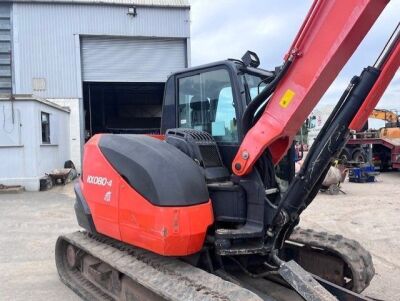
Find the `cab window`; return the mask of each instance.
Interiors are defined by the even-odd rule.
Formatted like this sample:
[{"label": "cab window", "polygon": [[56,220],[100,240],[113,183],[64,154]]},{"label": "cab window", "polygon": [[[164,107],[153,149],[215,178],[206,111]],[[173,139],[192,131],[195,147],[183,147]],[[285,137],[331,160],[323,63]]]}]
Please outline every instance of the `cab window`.
[{"label": "cab window", "polygon": [[261,77],[253,75],[246,73],[244,73],[241,78],[243,82],[244,85],[247,86],[248,92],[250,97],[250,101],[254,99],[265,87],[266,86],[265,79],[263,80]]},{"label": "cab window", "polygon": [[219,69],[217,70],[209,71],[191,76],[178,79],[179,98],[178,117],[178,123],[179,127],[196,129],[210,133],[216,141],[225,142],[238,142],[236,114],[231,82],[229,74],[226,69]]}]

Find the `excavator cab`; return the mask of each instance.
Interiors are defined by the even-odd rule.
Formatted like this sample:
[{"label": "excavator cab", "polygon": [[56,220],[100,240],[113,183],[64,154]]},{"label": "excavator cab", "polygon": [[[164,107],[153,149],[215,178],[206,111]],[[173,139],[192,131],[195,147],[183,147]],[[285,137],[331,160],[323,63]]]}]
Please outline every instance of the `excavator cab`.
[{"label": "excavator cab", "polygon": [[[231,59],[210,64],[196,67],[172,74],[168,79],[166,85],[161,126],[161,133],[165,134],[168,129],[178,128],[204,131],[210,134],[216,142],[224,165],[232,172],[231,165],[245,134],[242,124],[243,115],[248,105],[275,77],[275,72],[253,67],[259,65],[259,60],[255,53],[249,51],[239,60]],[[294,175],[294,148],[291,148],[278,167],[279,177],[289,183]],[[256,57],[258,62],[248,58],[252,55]]]},{"label": "excavator cab", "polygon": [[241,123],[243,113],[251,99],[257,94],[257,90],[262,90],[266,83],[273,78],[274,73],[269,71],[245,66],[243,62],[235,60],[227,60],[185,70],[171,75],[166,84],[161,128],[161,132],[165,133],[167,129],[176,128],[188,128],[208,132],[218,144],[225,165],[229,167],[244,135]]}]

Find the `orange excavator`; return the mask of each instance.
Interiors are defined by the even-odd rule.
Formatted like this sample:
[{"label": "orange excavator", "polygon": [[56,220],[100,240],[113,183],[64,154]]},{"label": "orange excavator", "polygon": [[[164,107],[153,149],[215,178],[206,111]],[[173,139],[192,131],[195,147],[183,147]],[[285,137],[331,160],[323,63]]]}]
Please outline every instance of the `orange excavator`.
[{"label": "orange excavator", "polygon": [[91,138],[85,145],[82,176],[75,186],[76,198],[75,209],[78,223],[86,230],[59,236],[55,250],[56,264],[61,280],[85,300],[93,300],[369,300],[360,294],[370,282],[374,274],[371,256],[359,243],[341,236],[296,228],[301,214],[314,199],[332,161],[346,144],[350,131],[362,127],[397,70],[400,62],[400,35],[398,26],[375,64],[364,69],[359,76],[354,76],[310,150],[300,172],[294,176],[293,140],[299,128],[356,49],[387,4],[389,0],[315,0],[282,64],[272,71],[262,70],[257,54],[249,51],[239,60],[227,60],[184,70],[171,75],[165,85],[161,136],[99,134]]},{"label": "orange excavator", "polygon": [[400,140],[400,116],[395,111],[379,109],[374,109],[369,118],[373,118],[382,120],[386,121],[385,127],[380,129],[379,132],[379,137],[382,138],[387,138],[391,139],[392,138],[396,139],[399,138]]},{"label": "orange excavator", "polygon": [[374,109],[369,117],[372,118],[383,120],[392,123],[396,124],[399,122],[399,118],[400,118],[396,112],[390,110],[378,109]]}]

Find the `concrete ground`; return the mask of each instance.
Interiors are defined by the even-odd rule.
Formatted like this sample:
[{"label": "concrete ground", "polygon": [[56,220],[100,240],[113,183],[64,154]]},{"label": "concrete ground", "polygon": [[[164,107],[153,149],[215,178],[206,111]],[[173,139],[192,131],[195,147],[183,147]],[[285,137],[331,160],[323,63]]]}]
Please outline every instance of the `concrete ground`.
[{"label": "concrete ground", "polygon": [[[0,195],[0,300],[66,300],[77,301],[80,299],[59,281],[54,262],[54,245],[59,234],[78,230],[73,209],[74,196],[71,184],[64,187],[57,187],[47,192]],[[356,239],[366,247],[372,254],[377,273],[370,286],[365,292],[369,296],[385,300],[400,300],[400,243],[397,237],[400,230],[400,172],[382,174],[376,184],[360,184],[344,183],[343,188],[347,195],[332,196],[320,194],[304,215],[301,226],[343,234],[350,238]]]}]

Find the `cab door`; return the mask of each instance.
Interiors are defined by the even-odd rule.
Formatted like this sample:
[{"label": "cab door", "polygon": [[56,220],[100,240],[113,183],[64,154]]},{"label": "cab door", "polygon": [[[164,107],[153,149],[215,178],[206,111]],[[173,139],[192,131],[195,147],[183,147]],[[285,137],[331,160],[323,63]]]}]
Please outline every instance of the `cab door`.
[{"label": "cab door", "polygon": [[234,78],[228,68],[221,66],[182,74],[176,78],[177,95],[176,96],[177,127],[182,128],[190,128],[210,133],[218,144],[222,158],[226,167],[230,168],[232,160],[237,151],[239,145],[240,117],[241,116],[237,109],[241,107],[238,102],[236,82],[232,80]]}]

